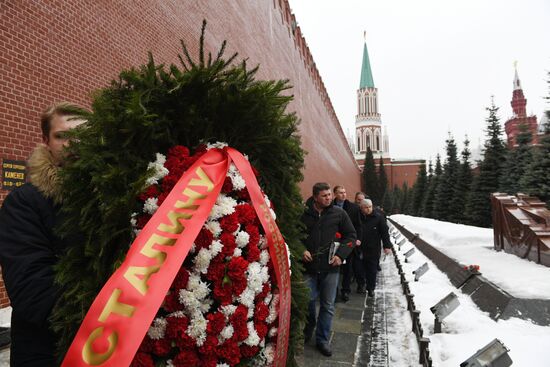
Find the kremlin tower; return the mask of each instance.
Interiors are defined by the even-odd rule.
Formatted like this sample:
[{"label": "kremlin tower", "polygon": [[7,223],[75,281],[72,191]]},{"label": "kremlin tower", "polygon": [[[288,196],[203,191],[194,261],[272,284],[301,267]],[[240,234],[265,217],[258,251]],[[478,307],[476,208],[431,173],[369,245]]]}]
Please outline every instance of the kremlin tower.
[{"label": "kremlin tower", "polygon": [[381,157],[389,159],[389,146],[388,137],[381,123],[381,116],[378,106],[378,91],[374,84],[366,42],[365,41],[363,51],[363,56],[359,89],[357,91],[357,114],[355,120],[356,135],[355,146],[355,157],[361,168],[368,146],[370,148],[376,161]]},{"label": "kremlin tower", "polygon": [[538,130],[537,119],[535,115],[527,116],[526,111],[526,105],[527,101],[524,96],[516,66],[513,87],[513,95],[511,103],[513,111],[513,117],[506,121],[505,126],[505,131],[507,135],[507,143],[509,148],[517,147],[516,138],[520,131],[519,126],[524,124],[531,133],[532,135],[532,140],[531,144],[537,144],[537,134]]},{"label": "kremlin tower", "polygon": [[355,118],[355,138],[352,139],[350,146],[354,154],[355,159],[360,168],[363,169],[367,148],[371,149],[377,168],[382,157],[385,172],[388,179],[388,187],[391,188],[395,186],[401,187],[406,183],[410,188],[414,184],[418,172],[421,165],[425,164],[425,160],[421,159],[391,159],[389,152],[389,140],[386,128],[382,125],[378,102],[378,90],[374,84],[373,75],[366,43],[365,40],[364,45],[359,87],[357,91],[357,114]]}]

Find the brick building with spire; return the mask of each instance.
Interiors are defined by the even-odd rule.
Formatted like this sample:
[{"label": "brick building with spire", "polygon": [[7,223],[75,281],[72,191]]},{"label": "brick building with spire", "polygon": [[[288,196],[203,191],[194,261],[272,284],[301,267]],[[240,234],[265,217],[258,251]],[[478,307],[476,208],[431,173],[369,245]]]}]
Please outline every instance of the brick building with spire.
[{"label": "brick building with spire", "polygon": [[416,179],[420,166],[426,162],[422,159],[392,159],[389,150],[389,138],[387,129],[382,123],[381,115],[378,103],[378,90],[375,86],[366,42],[365,40],[363,50],[363,55],[359,88],[357,91],[357,114],[355,120],[355,138],[349,139],[351,148],[354,153],[355,158],[360,168],[363,169],[367,148],[371,149],[377,168],[381,157],[388,180],[388,187],[392,188],[395,186],[402,187],[404,183],[407,183],[408,187],[412,187]]},{"label": "brick building with spire", "polygon": [[504,123],[507,139],[507,144],[509,148],[517,147],[516,137],[520,132],[520,126],[525,124],[527,130],[531,132],[532,139],[531,144],[536,145],[538,142],[538,135],[541,131],[537,122],[537,117],[534,115],[527,115],[526,110],[527,100],[524,95],[518,74],[517,67],[515,69],[515,74],[513,84],[513,95],[510,103],[513,111],[513,116]]}]

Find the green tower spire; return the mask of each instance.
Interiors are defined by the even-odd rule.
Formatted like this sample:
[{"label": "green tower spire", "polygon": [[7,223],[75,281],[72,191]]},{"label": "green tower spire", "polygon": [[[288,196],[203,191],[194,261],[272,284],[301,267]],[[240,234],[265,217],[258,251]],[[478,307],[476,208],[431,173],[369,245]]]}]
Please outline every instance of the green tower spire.
[{"label": "green tower spire", "polygon": [[374,83],[372,75],[372,72],[370,64],[366,41],[365,41],[364,45],[362,65],[361,74],[360,85],[360,89],[365,88],[374,88]]}]

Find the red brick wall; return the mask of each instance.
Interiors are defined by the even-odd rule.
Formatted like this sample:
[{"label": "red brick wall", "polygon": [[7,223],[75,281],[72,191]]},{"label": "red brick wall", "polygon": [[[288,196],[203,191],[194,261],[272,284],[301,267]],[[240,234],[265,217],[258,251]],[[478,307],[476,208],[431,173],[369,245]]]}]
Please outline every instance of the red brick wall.
[{"label": "red brick wall", "polygon": [[[124,0],[116,1],[58,0],[40,1],[12,0],[0,2],[0,159],[26,160],[33,146],[41,140],[38,121],[41,111],[52,102],[64,100],[89,105],[91,92],[109,83],[121,69],[144,64],[147,60],[147,52],[151,50],[157,62],[175,63],[180,49],[180,38],[186,42],[192,54],[196,54],[202,18],[207,20],[206,49],[216,52],[224,38],[228,41],[227,56],[238,50],[240,59],[248,58],[249,65],[260,64],[259,79],[289,79],[294,87],[290,92],[296,97],[289,110],[296,111],[302,122],[300,129],[304,147],[309,153],[306,157],[305,179],[301,185],[304,196],[308,196],[312,185],[318,181],[328,181],[334,184],[343,184],[352,192],[360,189],[360,175],[314,61],[296,23],[286,0],[251,1],[197,0],[183,2],[175,0]],[[0,204],[8,193],[0,190]]]}]

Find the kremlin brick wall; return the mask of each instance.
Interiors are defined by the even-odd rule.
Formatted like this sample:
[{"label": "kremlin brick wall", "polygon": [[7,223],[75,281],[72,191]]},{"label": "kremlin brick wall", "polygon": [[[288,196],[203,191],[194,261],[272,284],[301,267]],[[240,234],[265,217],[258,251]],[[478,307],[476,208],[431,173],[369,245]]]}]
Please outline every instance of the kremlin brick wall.
[{"label": "kremlin brick wall", "polygon": [[[53,102],[67,100],[89,107],[93,91],[109,84],[122,69],[144,64],[147,60],[147,52],[151,51],[157,63],[178,63],[177,54],[181,53],[180,38],[186,42],[192,55],[196,55],[202,20],[208,21],[205,45],[207,51],[217,52],[223,40],[228,40],[226,56],[239,51],[238,61],[247,58],[249,66],[260,65],[258,79],[289,79],[294,88],[290,92],[296,98],[289,108],[301,118],[300,130],[304,149],[308,152],[301,190],[304,197],[309,196],[311,187],[316,181],[328,181],[332,184],[344,184],[350,193],[360,190],[360,172],[350,150],[314,61],[286,0],[250,1],[197,0],[184,2],[173,0],[123,0],[115,2],[74,0],[36,1],[18,1],[0,1],[0,72],[2,76],[0,88],[0,160],[26,160],[34,146],[40,142],[39,116],[43,109]],[[0,306],[6,305],[5,291],[0,291]],[[0,204],[9,192],[0,188]]]}]

